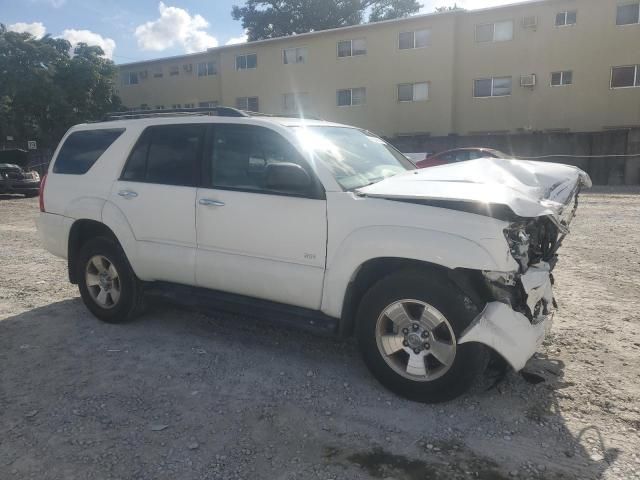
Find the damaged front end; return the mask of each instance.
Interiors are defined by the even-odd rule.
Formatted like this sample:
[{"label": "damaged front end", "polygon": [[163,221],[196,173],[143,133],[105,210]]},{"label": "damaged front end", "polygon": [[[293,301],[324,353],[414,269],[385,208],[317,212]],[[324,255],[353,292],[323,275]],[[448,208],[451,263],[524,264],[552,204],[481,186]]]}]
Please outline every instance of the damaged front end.
[{"label": "damaged front end", "polygon": [[551,327],[554,311],[557,307],[552,288],[554,281],[552,272],[557,262],[557,252],[569,231],[568,227],[576,213],[578,193],[576,190],[572,207],[568,205],[558,216],[549,215],[531,219],[525,219],[512,223],[504,232],[511,254],[519,267],[517,271],[509,272],[498,272],[484,271],[480,280],[486,305],[483,310],[462,334],[458,343],[477,342],[485,344],[497,352],[517,371],[522,369],[541,344]]}]

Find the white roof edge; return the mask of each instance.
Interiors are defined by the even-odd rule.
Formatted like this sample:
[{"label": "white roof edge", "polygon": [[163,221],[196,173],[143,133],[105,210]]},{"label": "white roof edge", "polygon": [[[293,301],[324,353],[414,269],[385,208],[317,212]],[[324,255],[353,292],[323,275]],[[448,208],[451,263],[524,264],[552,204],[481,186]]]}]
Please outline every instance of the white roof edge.
[{"label": "white roof edge", "polygon": [[186,59],[199,56],[206,55],[208,52],[208,50],[203,50],[203,51],[191,53],[186,54],[163,57],[153,59],[143,60],[125,63],[116,64],[115,67],[125,67],[135,65],[148,64],[152,63],[163,62],[171,60],[175,60]]},{"label": "white roof edge", "polygon": [[72,126],[70,130],[88,130],[108,127],[117,128],[129,125],[158,125],[192,123],[213,123],[268,124],[277,124],[286,127],[302,126],[306,125],[311,126],[334,126],[339,127],[358,128],[348,125],[324,120],[289,117],[269,116],[230,117],[220,116],[193,115],[186,116],[171,116],[117,119],[104,121],[80,123]]},{"label": "white roof edge", "polygon": [[417,19],[460,14],[472,14],[534,4],[545,3],[553,3],[560,0],[524,0],[502,5],[469,10],[461,8],[439,12],[432,12],[405,17],[375,22],[365,23],[303,33],[236,44],[213,47],[203,51],[194,53],[159,58],[119,64],[115,65],[118,67],[125,67],[179,59],[192,57],[205,54],[211,52],[215,52],[232,49],[245,48],[271,43],[289,41],[295,39],[332,33],[373,27],[393,23],[409,22]]}]

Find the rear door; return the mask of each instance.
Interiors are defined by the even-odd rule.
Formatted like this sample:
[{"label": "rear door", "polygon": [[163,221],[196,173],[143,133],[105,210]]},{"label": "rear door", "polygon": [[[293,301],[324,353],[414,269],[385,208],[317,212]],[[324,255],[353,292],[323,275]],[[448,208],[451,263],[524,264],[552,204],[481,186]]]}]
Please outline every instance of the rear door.
[{"label": "rear door", "polygon": [[137,241],[136,264],[140,264],[148,278],[188,284],[195,284],[195,249],[196,245],[195,216],[196,186],[198,179],[206,126],[202,124],[181,124],[146,127],[131,154],[119,179],[114,184],[109,199],[123,212]]},{"label": "rear door", "polygon": [[[205,150],[203,184],[197,194],[197,243],[196,280],[200,286],[318,310],[321,301],[325,262],[327,233],[326,204],[323,190],[310,167],[291,143],[277,132],[265,127],[241,124],[215,124],[209,144]],[[304,168],[312,179],[313,185],[306,191],[286,192],[265,188],[265,172],[267,165],[278,162],[296,163]]]}]

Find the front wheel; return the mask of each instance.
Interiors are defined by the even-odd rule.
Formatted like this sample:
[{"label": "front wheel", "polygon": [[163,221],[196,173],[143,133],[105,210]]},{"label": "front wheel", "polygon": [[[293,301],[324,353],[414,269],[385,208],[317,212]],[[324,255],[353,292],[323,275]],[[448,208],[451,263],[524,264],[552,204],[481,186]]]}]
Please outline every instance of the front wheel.
[{"label": "front wheel", "polygon": [[478,309],[445,277],[438,272],[404,271],[392,274],[376,283],[364,296],[360,305],[357,318],[357,334],[362,356],[368,368],[381,383],[394,392],[409,399],[429,403],[447,401],[459,396],[469,388],[486,365],[488,353],[483,345],[470,343],[459,345],[456,340],[478,313]]}]

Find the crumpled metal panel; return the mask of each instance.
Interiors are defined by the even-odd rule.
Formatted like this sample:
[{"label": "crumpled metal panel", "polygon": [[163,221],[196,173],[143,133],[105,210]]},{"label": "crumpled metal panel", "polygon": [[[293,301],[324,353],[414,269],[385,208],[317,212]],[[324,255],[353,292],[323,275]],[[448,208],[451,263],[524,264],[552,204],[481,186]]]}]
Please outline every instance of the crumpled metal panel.
[{"label": "crumpled metal panel", "polygon": [[551,266],[546,262],[540,262],[530,266],[526,273],[519,278],[527,295],[527,304],[531,312],[534,312],[537,305],[542,299],[545,305],[553,304],[553,293],[550,278],[550,274]]},{"label": "crumpled metal panel", "polygon": [[551,328],[552,316],[548,316],[537,324],[533,324],[523,315],[514,311],[506,304],[499,302],[492,302],[487,304],[483,311],[460,336],[457,344],[462,344],[470,342],[477,342],[487,345],[498,353],[517,371],[521,370],[532,356],[545,338],[546,332]]},{"label": "crumpled metal panel", "polygon": [[401,173],[357,190],[357,192],[366,196],[396,199],[443,200],[458,201],[507,206],[517,215],[523,218],[534,218],[548,215],[557,219],[562,213],[565,206],[570,204],[580,186],[590,187],[592,183],[588,175],[577,167],[546,162],[489,158],[472,160]]}]

